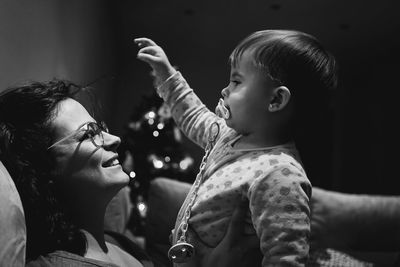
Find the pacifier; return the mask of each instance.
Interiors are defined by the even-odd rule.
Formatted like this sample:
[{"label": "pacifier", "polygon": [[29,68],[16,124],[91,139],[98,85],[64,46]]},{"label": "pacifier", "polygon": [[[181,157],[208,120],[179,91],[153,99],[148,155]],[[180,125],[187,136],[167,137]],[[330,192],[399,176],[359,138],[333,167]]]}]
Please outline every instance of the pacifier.
[{"label": "pacifier", "polygon": [[221,98],[220,98],[217,106],[215,110],[215,112],[217,115],[217,116],[226,120],[230,118],[231,116],[231,114],[229,110],[224,104],[224,100]]},{"label": "pacifier", "polygon": [[193,257],[195,253],[195,249],[194,246],[189,243],[185,242],[178,241],[178,243],[174,245],[170,248],[168,252],[168,256],[171,261],[175,263],[183,263],[187,262]]}]

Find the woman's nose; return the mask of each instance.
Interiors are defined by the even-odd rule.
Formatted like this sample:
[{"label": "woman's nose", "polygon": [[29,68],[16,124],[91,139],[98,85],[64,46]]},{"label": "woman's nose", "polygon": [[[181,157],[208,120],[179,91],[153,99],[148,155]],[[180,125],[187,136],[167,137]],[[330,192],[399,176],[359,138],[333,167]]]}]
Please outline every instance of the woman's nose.
[{"label": "woman's nose", "polygon": [[121,138],[112,134],[104,132],[103,133],[104,143],[103,147],[107,150],[115,151],[119,146],[121,143]]}]

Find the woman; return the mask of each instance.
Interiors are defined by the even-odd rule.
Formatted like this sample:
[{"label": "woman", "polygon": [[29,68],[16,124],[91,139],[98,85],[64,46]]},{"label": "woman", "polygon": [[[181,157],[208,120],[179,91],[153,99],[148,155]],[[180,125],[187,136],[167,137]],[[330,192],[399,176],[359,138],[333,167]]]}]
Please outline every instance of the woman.
[{"label": "woman", "polygon": [[[27,241],[26,252],[27,266],[153,266],[144,252],[137,249],[134,244],[123,247],[131,253],[105,241],[104,232],[104,217],[107,204],[116,195],[118,191],[129,183],[129,178],[120,165],[116,151],[121,142],[120,138],[109,133],[105,125],[96,121],[80,103],[75,100],[77,94],[85,89],[66,81],[55,80],[48,82],[35,82],[22,86],[8,89],[0,95],[0,160],[9,172],[15,183],[24,208],[27,228]],[[224,239],[214,250],[208,260],[210,266],[232,266],[242,261],[246,251],[257,247],[258,241],[243,235],[244,214],[247,203],[241,203],[236,210]],[[229,260],[220,258],[227,253],[232,255]],[[129,244],[129,240],[125,240],[120,243]]]},{"label": "woman", "polygon": [[50,82],[40,83],[36,82],[10,89],[0,96],[0,158],[13,178],[21,198],[26,216],[27,234],[27,262],[33,266],[70,264],[67,266],[110,266],[110,263],[120,266],[142,266],[138,259],[116,246],[105,241],[103,224],[105,211],[108,203],[118,191],[129,183],[129,178],[119,163],[116,150],[121,141],[118,137],[110,134],[104,124],[96,121],[81,104],[74,99],[75,93],[83,89],[68,82],[56,80]]}]

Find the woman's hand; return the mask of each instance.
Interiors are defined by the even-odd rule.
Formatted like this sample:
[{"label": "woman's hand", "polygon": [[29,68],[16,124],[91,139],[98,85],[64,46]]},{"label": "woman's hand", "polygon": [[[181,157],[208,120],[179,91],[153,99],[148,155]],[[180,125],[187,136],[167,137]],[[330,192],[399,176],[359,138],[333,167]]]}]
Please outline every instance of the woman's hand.
[{"label": "woman's hand", "polygon": [[249,262],[245,255],[249,255],[249,252],[254,252],[254,250],[259,250],[259,240],[257,236],[253,235],[248,235],[244,234],[246,213],[250,207],[247,199],[241,201],[237,206],[233,214],[226,233],[223,239],[213,250],[202,263],[202,266],[215,266],[224,267],[243,266],[243,262]]},{"label": "woman's hand", "polygon": [[138,51],[137,58],[149,64],[153,70],[156,77],[162,82],[175,73],[176,71],[170,63],[163,49],[150,39],[146,38],[137,38],[133,41],[139,46],[140,50]]}]

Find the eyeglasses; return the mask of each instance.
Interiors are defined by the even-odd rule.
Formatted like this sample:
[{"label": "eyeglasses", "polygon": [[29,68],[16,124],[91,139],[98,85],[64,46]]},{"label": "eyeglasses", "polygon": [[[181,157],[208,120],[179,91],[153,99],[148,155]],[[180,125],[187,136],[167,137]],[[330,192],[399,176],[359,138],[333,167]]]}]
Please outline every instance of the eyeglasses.
[{"label": "eyeglasses", "polygon": [[103,146],[104,146],[104,139],[103,132],[109,133],[107,132],[109,132],[108,128],[104,122],[96,123],[98,122],[89,122],[80,126],[79,129],[71,133],[48,147],[48,149],[50,149],[55,146],[76,135],[78,132],[85,131],[85,132],[81,138],[81,142],[82,141],[89,138],[94,145],[99,148]]}]

